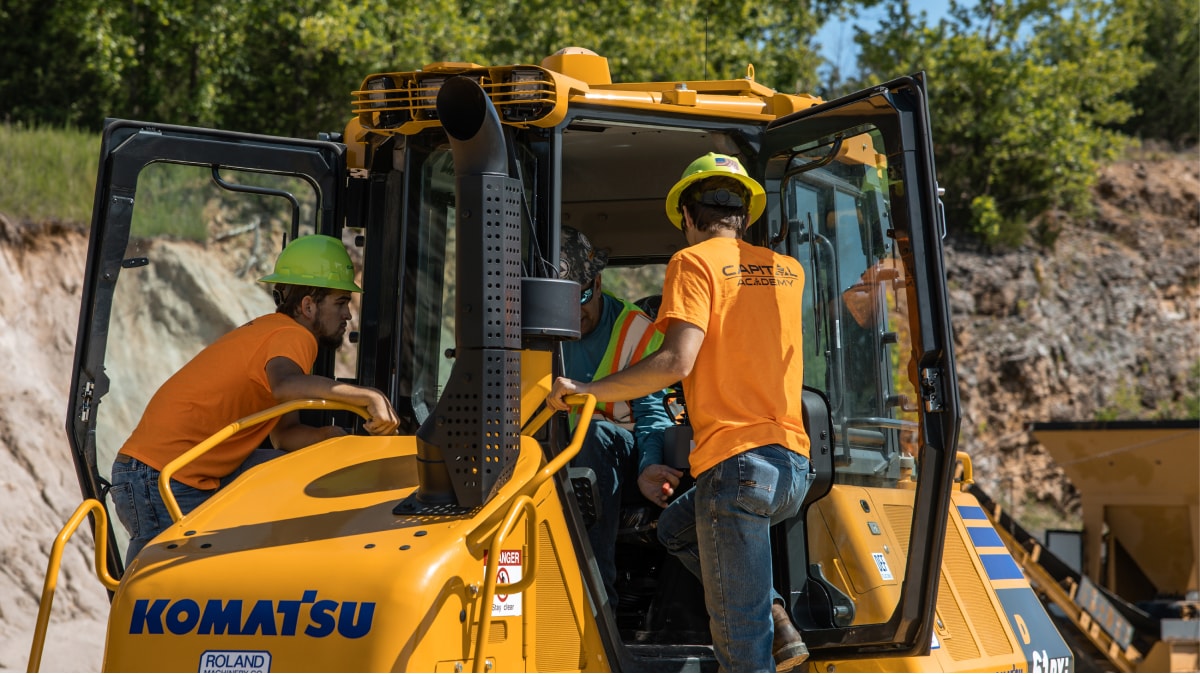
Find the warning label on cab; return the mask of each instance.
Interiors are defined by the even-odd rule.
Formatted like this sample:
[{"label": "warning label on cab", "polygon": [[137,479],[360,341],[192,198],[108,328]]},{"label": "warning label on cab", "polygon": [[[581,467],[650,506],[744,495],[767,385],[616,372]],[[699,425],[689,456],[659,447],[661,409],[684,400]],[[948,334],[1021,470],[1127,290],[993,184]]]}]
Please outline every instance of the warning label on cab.
[{"label": "warning label on cab", "polygon": [[[499,555],[496,580],[497,585],[514,583],[520,581],[522,576],[522,550],[502,550]],[[496,594],[493,598],[492,614],[499,617],[508,616],[522,616],[522,597],[520,592],[513,594]]]}]

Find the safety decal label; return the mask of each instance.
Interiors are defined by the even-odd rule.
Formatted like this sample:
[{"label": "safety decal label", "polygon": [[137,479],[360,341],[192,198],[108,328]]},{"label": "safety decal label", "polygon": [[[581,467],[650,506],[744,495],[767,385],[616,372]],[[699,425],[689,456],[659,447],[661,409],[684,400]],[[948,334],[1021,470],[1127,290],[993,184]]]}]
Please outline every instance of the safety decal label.
[{"label": "safety decal label", "polygon": [[270,672],[271,660],[271,654],[267,651],[227,651],[205,651],[201,656],[198,671],[202,673],[231,672]]},{"label": "safety decal label", "polygon": [[[513,583],[520,581],[522,576],[522,550],[502,550],[499,555],[496,582],[498,586],[502,584]],[[520,592],[513,594],[495,594],[493,598],[492,612],[493,616],[501,617],[522,615],[522,596]],[[485,571],[486,569],[486,556],[485,558]]]},{"label": "safety decal label", "polygon": [[872,556],[883,580],[889,581],[894,580],[894,578],[887,563],[885,556],[881,553],[872,553]]}]

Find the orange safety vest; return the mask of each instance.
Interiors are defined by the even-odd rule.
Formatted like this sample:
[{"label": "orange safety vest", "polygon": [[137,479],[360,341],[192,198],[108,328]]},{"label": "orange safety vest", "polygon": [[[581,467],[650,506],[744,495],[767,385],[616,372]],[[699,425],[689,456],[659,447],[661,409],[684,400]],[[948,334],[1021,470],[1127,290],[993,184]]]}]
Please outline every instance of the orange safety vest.
[{"label": "orange safety vest", "polygon": [[[626,368],[655,352],[662,344],[665,335],[653,328],[654,322],[644,312],[631,302],[608,295],[622,303],[622,309],[615,321],[605,353],[593,376],[594,381]],[[596,413],[629,430],[633,430],[634,422],[631,401],[618,401],[597,404]],[[571,414],[571,427],[575,426],[576,414]]]}]

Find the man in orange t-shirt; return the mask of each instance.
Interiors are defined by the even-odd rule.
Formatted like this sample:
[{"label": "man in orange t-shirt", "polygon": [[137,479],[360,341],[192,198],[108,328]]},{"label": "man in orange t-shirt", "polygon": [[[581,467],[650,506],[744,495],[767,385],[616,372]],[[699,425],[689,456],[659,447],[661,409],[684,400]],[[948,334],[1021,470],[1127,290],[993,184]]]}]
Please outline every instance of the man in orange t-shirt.
[{"label": "man in orange t-shirt", "polygon": [[[119,518],[130,536],[125,563],[173,522],[158,491],[159,473],[166,465],[234,421],[286,401],[311,398],[338,401],[367,408],[371,418],[364,426],[370,434],[394,434],[399,420],[388,398],[376,389],[357,386],[310,374],[319,346],[340,347],[350,315],[349,304],[352,292],[362,292],[353,279],[353,266],[342,242],[329,236],[315,235],[297,238],[277,258],[274,273],[259,280],[273,283],[277,312],[250,321],[210,344],[163,384],[149,402],[140,421],[113,463],[110,494]],[[339,426],[313,427],[300,423],[297,411],[242,430],[174,473],[171,489],[185,515],[246,470],[277,455],[346,433]],[[269,435],[273,449],[259,447]]]},{"label": "man in orange t-shirt", "polygon": [[703,582],[715,653],[721,671],[786,671],[801,664],[809,654],[772,584],[770,527],[797,514],[810,485],[809,442],[801,420],[803,379],[801,313],[804,273],[796,259],[742,241],[743,232],[765,209],[765,193],[734,157],[710,153],[692,163],[669,193],[666,206],[669,219],[683,231],[689,245],[671,258],[667,269],[657,327],[666,334],[660,350],[627,369],[588,384],[557,377],[546,401],[553,409],[565,409],[564,395],[590,392],[600,401],[629,399],[682,380],[695,442],[688,461],[697,484],[669,505],[658,521],[659,540]]}]

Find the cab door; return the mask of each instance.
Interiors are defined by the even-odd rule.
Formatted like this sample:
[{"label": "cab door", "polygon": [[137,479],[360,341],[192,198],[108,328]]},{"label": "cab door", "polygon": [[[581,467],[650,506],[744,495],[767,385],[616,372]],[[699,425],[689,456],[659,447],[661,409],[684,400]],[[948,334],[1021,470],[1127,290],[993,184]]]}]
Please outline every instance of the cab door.
[{"label": "cab door", "polygon": [[[270,271],[278,251],[294,237],[312,232],[340,236],[342,214],[339,206],[346,179],[344,147],[338,143],[287,139],[112,119],[103,132],[66,427],[84,498],[100,499],[112,514],[108,491],[112,460],[138,421],[147,401],[162,382],[207,344],[251,318],[275,310],[267,288],[255,280]],[[119,522],[110,524],[109,569],[116,577],[122,571],[126,534]],[[335,367],[328,353],[315,367],[328,373]]]},{"label": "cab door", "polygon": [[[826,460],[832,473],[833,492],[810,508],[805,526],[790,527],[786,535],[797,538],[777,547],[777,580],[816,658],[823,660],[874,653],[920,654],[930,647],[938,576],[956,453],[959,412],[942,248],[944,230],[936,184],[924,79],[916,74],[779,119],[766,129],[758,167],[769,197],[762,242],[798,259],[805,269],[804,331],[805,384],[826,395],[833,429],[824,447],[814,438],[814,464]],[[861,533],[851,521],[829,524],[822,514],[841,504],[862,519]],[[811,563],[837,554],[841,561],[815,570]],[[848,527],[822,537],[819,528]],[[837,596],[839,585],[858,602]]]}]

